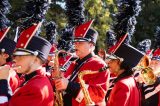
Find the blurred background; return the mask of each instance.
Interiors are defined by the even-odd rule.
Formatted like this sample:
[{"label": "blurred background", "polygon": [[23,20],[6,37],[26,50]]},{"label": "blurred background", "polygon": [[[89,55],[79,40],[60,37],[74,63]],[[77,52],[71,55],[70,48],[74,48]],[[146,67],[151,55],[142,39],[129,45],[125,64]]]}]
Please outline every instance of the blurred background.
[{"label": "blurred background", "polygon": [[[84,10],[86,20],[95,19],[95,20],[92,26],[93,27],[98,31],[100,36],[99,37],[98,42],[96,46],[97,50],[101,48],[105,49],[106,48],[105,41],[106,37],[106,33],[110,28],[113,23],[113,13],[114,15],[117,11],[116,0],[84,0],[85,4],[84,2],[85,12]],[[135,27],[135,30],[134,35],[132,39],[131,45],[135,46],[141,41],[148,38],[152,40],[153,43],[154,41],[154,36],[156,31],[156,27],[159,26],[160,26],[160,0],[139,0],[141,1],[140,6],[141,6],[141,10],[139,14],[136,18],[137,19],[137,23]],[[66,8],[65,4],[65,0],[52,0],[52,3],[50,7],[48,12],[47,12],[45,21],[54,21],[57,25],[57,29],[58,35],[60,34],[59,32],[66,26],[67,22],[67,15],[65,14]],[[14,26],[18,25],[18,20],[17,22],[15,13],[22,10],[25,4],[24,0],[9,0],[10,3],[12,7],[11,11],[8,15],[8,17],[11,21],[13,26],[8,35],[8,36],[15,35],[16,31],[16,26],[14,29]],[[45,37],[45,33],[43,32],[44,28],[42,26],[42,30],[41,35]]]}]

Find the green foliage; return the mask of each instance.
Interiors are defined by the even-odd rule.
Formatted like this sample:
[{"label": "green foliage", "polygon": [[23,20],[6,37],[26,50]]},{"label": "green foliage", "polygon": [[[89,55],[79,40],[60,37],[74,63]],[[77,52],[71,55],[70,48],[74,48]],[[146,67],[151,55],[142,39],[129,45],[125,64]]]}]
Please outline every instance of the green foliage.
[{"label": "green foliage", "polygon": [[160,0],[142,0],[142,10],[140,14],[140,16],[139,16],[137,21],[138,21],[136,28],[135,37],[133,40],[134,40],[134,44],[136,44],[140,41],[142,41],[142,40],[147,38],[152,39],[152,41],[154,40],[154,36],[156,28],[156,26],[160,26],[160,19],[159,21],[160,15]]},{"label": "green foliage", "polygon": [[[106,30],[107,32],[109,28],[113,21],[112,19],[112,15],[110,15],[117,12],[116,7],[115,0],[85,0],[85,10],[86,20],[90,20],[93,19],[95,20],[92,26],[93,27],[98,31],[100,36],[99,36],[97,48],[104,48],[105,46],[104,42],[106,35]],[[159,21],[160,15],[160,0],[142,0],[141,6],[142,4],[142,10],[137,20],[136,30],[134,36],[133,41],[133,45],[135,45],[140,41],[146,38],[151,38],[153,42],[154,37],[153,34],[154,36],[156,26],[160,25],[160,19]],[[52,20],[56,22],[58,26],[58,31],[59,33],[61,29],[64,28],[67,23],[67,17],[65,14],[65,5],[64,7],[65,0],[53,0],[53,5],[52,3],[51,7],[46,15],[46,19],[47,21],[51,21]],[[17,11],[19,11],[25,4],[24,5],[24,0],[10,0],[11,6],[12,4],[12,9],[10,14],[9,17],[12,20],[15,18],[11,15],[13,14]],[[14,30],[14,33],[11,34],[14,34],[15,32],[15,27],[16,26],[12,27],[12,30]]]},{"label": "green foliage", "polygon": [[88,19],[95,19],[95,20],[92,26],[99,32],[99,37],[97,47],[100,48],[104,48],[105,46],[104,42],[106,35],[106,31],[109,30],[110,26],[112,22],[111,13],[114,12],[115,8],[115,4],[114,4],[113,0],[87,0],[86,3],[85,7],[87,15],[85,16],[88,17],[90,18]]}]

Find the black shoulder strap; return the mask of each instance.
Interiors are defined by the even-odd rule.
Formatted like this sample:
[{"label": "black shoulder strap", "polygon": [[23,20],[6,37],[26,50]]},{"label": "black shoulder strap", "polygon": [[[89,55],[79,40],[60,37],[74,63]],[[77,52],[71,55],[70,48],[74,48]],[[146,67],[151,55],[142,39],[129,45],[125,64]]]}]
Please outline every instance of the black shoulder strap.
[{"label": "black shoulder strap", "polygon": [[77,61],[77,65],[76,65],[72,74],[69,80],[70,81],[72,82],[73,81],[76,79],[79,73],[79,69],[83,66],[83,64],[87,62],[89,58],[90,58],[94,55],[91,53],[85,57],[81,60],[79,60]]}]

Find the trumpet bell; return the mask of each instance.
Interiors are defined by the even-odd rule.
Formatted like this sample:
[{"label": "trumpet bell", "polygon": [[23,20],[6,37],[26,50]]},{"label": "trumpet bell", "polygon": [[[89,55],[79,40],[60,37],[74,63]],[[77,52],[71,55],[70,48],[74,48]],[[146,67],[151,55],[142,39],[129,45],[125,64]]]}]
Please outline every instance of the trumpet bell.
[{"label": "trumpet bell", "polygon": [[143,68],[141,71],[141,75],[143,80],[145,84],[150,85],[154,84],[155,83],[157,78],[153,71],[153,69],[149,67],[145,67],[147,68]]}]

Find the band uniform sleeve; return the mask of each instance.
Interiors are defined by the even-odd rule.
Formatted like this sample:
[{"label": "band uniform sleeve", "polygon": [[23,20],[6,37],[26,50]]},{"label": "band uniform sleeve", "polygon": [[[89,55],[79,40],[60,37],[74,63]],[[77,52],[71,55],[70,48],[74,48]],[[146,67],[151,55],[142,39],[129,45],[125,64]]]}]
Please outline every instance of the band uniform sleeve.
[{"label": "band uniform sleeve", "polygon": [[11,96],[13,97],[7,102],[9,103],[1,104],[0,106],[36,106],[34,105],[38,106],[42,106],[42,103],[40,101],[44,100],[43,99],[39,92],[40,92],[39,88],[34,88],[36,87],[30,89],[33,89],[29,91],[27,90],[20,95],[21,96],[15,95]]},{"label": "band uniform sleeve", "polygon": [[[102,72],[95,75],[88,75],[84,76],[85,84],[86,87],[84,87],[88,90],[90,98],[91,98],[93,102],[97,105],[102,103],[102,105],[105,101],[105,96],[108,89],[109,81],[109,79],[110,75],[108,71],[104,71],[106,72]],[[83,100],[84,96],[82,90],[83,89],[81,89],[78,94],[76,98],[74,98],[78,101],[76,102],[84,102],[84,98]]]},{"label": "band uniform sleeve", "polygon": [[111,89],[115,91],[111,92],[111,94],[109,98],[109,100],[107,104],[107,106],[128,106],[127,102],[130,94],[129,95],[129,90],[127,86],[126,85],[122,83],[118,83],[118,84],[114,86],[114,89]]},{"label": "band uniform sleeve", "polygon": [[8,85],[8,81],[4,79],[3,79],[1,80],[0,81],[0,104],[2,104],[8,102],[8,101],[11,96],[10,92],[12,91],[10,90]]}]

